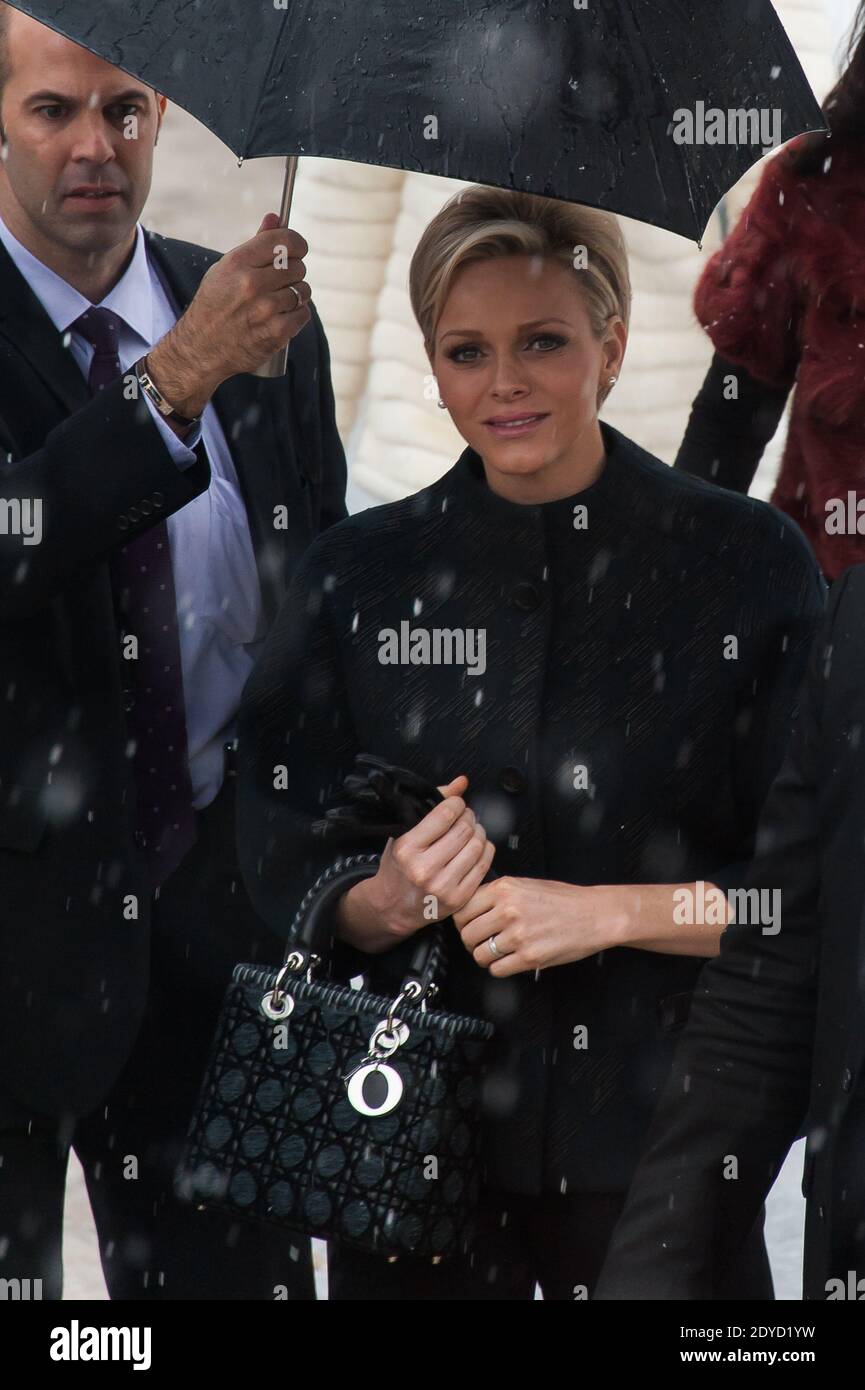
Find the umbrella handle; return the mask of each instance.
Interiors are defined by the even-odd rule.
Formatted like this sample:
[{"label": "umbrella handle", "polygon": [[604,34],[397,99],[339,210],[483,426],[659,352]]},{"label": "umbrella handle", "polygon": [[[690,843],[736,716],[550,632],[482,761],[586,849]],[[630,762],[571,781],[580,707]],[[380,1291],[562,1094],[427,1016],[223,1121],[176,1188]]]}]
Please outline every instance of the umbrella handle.
[{"label": "umbrella handle", "polygon": [[[281,226],[287,227],[290,213],[299,157],[295,155],[286,156],[284,184],[279,216]],[[276,378],[286,375],[289,346],[288,344],[255,370],[254,375],[264,378]]]}]

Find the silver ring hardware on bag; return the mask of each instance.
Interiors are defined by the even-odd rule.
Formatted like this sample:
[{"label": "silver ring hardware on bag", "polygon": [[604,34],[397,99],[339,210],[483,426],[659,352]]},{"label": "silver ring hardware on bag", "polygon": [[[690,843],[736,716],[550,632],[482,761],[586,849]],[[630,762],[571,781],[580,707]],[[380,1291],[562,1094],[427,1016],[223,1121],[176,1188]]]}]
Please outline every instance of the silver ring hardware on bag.
[{"label": "silver ring hardware on bag", "polygon": [[429,1006],[439,993],[439,986],[434,982],[429,985],[427,989],[423,994],[420,1000],[420,1009],[422,1013],[426,1013]]},{"label": "silver ring hardware on bag", "polygon": [[281,1021],[290,1016],[295,1006],[294,998],[285,990],[286,976],[290,974],[296,976],[306,967],[307,982],[312,980],[314,970],[320,958],[311,952],[308,957],[302,952],[295,950],[290,952],[279,971],[273,987],[262,999],[260,1007],[265,1016],[274,1021]]},{"label": "silver ring hardware on bag", "polygon": [[370,1055],[376,1055],[389,1056],[407,1041],[410,1031],[407,1025],[397,1018],[389,1016],[387,1020],[381,1020],[376,1026],[370,1040]]},{"label": "silver ring hardware on bag", "polygon": [[[417,1001],[423,992],[421,984],[413,979],[404,984],[399,993],[389,1007],[386,1024],[388,1030],[393,1032],[394,1018],[397,1010],[403,1002]],[[408,1038],[408,1030],[406,1029],[405,1036],[400,1038],[400,1046]],[[400,1024],[401,1029],[406,1026]],[[379,1024],[376,1031],[381,1028]]]},{"label": "silver ring hardware on bag", "polygon": [[293,1012],[295,1005],[294,998],[289,994],[282,992],[278,998],[275,989],[263,997],[260,1005],[262,1013],[271,1020],[278,1021],[286,1019]]}]

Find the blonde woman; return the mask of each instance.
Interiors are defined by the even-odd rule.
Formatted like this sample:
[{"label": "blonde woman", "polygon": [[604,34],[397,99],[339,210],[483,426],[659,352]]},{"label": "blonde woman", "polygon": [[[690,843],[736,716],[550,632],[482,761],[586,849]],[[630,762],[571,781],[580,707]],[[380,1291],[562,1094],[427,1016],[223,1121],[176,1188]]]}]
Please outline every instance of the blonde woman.
[{"label": "blonde woman", "polygon": [[[798,528],[768,506],[675,473],[597,418],[622,369],[631,307],[626,251],[616,219],[600,212],[518,193],[471,186],[445,206],[425,231],[411,264],[411,299],[442,400],[467,446],[451,470],[416,496],[357,515],[329,530],[308,552],[245,693],[240,730],[240,838],[247,885],[257,907],[278,932],[333,852],[310,832],[360,752],[373,753],[439,783],[447,797],[413,830],[388,843],[377,876],[353,887],[340,902],[334,928],[375,977],[395,978],[432,901],[451,932],[447,1006],[486,1015],[497,1027],[484,1094],[485,1182],[472,1252],[440,1265],[403,1258],[392,1264],[348,1247],[332,1251],[332,1298],[529,1299],[539,1281],[546,1299],[590,1298],[702,962],[716,953],[731,890],[743,874],[762,800],[783,754],[795,692],[824,595],[819,574]],[[760,1228],[728,1277],[738,1297],[773,1296]]]}]

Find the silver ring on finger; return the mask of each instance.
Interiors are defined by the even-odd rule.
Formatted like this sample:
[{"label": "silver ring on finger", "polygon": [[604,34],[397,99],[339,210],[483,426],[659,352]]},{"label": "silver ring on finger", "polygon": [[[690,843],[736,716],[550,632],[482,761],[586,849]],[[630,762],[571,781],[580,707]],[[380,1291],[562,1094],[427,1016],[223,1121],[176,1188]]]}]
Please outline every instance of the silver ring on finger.
[{"label": "silver ring on finger", "polygon": [[295,310],[303,306],[303,300],[295,284],[291,283],[288,287],[294,293],[296,301]]},{"label": "silver ring on finger", "polygon": [[501,959],[505,953],[500,951],[496,943],[496,933],[487,939],[487,944],[493,957],[497,959]]}]

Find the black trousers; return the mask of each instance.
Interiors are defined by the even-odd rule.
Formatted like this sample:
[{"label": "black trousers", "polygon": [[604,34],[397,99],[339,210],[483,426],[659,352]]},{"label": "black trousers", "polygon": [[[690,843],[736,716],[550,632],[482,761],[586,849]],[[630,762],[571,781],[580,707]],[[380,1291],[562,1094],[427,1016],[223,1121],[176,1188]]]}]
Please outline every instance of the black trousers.
[{"label": "black trousers", "polygon": [[235,855],[234,779],[229,777],[215,801],[198,815],[198,842],[153,900],[150,983],[145,1017],[133,1051],[103,1107],[83,1119],[61,1125],[29,1114],[0,1095],[0,1278],[42,1279],[42,1298],[61,1298],[63,1205],[69,1149],[73,1147],[82,1164],[96,1224],[105,1279],[112,1299],[314,1299],[314,1288],[309,1241],[261,1224],[244,1223],[212,1211],[199,1212],[173,1198],[172,1177],[201,1080],[224,989],[238,960],[280,960],[281,948],[257,920],[242,885]]},{"label": "black trousers", "polygon": [[[487,1191],[482,1194],[476,1239],[469,1261],[446,1260],[439,1264],[402,1257],[393,1262],[342,1246],[329,1251],[329,1283],[331,1300],[410,1300],[431,1299],[443,1301],[532,1300],[537,1282],[546,1301],[578,1301],[592,1297],[626,1193],[543,1194],[540,1198]],[[762,1233],[762,1215],[742,1252],[738,1267],[730,1272],[729,1288],[720,1296],[736,1300],[772,1300],[775,1295]]]}]

